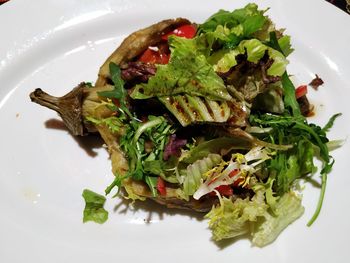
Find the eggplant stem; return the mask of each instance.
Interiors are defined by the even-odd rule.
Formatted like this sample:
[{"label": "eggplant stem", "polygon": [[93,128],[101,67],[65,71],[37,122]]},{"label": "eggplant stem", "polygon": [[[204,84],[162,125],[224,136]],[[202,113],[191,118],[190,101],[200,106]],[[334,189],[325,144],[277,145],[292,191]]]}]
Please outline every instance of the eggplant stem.
[{"label": "eggplant stem", "polygon": [[67,127],[72,134],[81,136],[86,135],[86,130],[84,126],[83,118],[82,113],[82,108],[84,96],[84,91],[85,83],[81,83],[75,88],[71,91],[65,95],[61,97],[56,97],[48,94],[39,88],[34,90],[30,95],[31,101],[53,110],[57,112],[61,117]]}]

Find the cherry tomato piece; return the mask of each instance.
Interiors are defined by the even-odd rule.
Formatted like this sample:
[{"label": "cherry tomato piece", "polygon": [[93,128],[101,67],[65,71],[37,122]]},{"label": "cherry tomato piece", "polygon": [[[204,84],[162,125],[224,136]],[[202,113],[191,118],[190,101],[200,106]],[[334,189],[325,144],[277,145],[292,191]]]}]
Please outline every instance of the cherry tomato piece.
[{"label": "cherry tomato piece", "polygon": [[169,60],[169,55],[164,53],[161,53],[158,49],[158,51],[153,50],[149,48],[140,56],[139,61],[146,63],[155,64],[167,64]]},{"label": "cherry tomato piece", "polygon": [[297,99],[298,99],[303,96],[307,94],[307,85],[302,85],[298,87],[295,91],[295,95]]},{"label": "cherry tomato piece", "polygon": [[190,39],[194,37],[196,34],[197,29],[196,28],[195,26],[190,24],[191,25],[185,25],[181,26],[166,34],[162,36],[163,41],[164,40],[168,40],[168,37],[171,35],[173,35]]},{"label": "cherry tomato piece", "polygon": [[166,194],[166,190],[165,181],[160,177],[158,177],[157,184],[157,189],[160,194],[160,195],[165,196]]}]

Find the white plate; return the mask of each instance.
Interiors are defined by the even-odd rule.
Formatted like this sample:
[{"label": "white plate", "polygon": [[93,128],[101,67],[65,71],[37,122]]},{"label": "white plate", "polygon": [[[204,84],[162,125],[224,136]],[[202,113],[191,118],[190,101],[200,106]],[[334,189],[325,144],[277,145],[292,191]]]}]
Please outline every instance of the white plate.
[{"label": "white plate", "polygon": [[[336,161],[333,171],[329,177],[325,201],[319,218],[311,228],[305,227],[316,206],[319,190],[309,185],[305,188],[303,203],[307,209],[304,216],[285,230],[273,244],[262,249],[251,247],[249,241],[243,239],[225,247],[219,247],[210,240],[210,232],[207,228],[207,222],[187,213],[177,213],[150,205],[144,205],[135,211],[129,210],[123,213],[123,206],[112,209],[119,203],[119,199],[107,199],[107,209],[111,212],[107,224],[82,223],[83,200],[81,194],[85,187],[102,193],[112,179],[108,157],[99,140],[73,138],[64,130],[45,128],[45,121],[58,118],[55,113],[30,102],[28,95],[34,89],[40,87],[52,94],[63,95],[82,80],[95,81],[99,66],[127,34],[165,18],[186,17],[194,21],[201,22],[214,12],[221,8],[230,10],[245,5],[248,1],[179,1],[145,0],[130,1],[94,0],[87,1],[55,0],[39,0],[33,1],[13,0],[0,7],[0,121],[1,125],[0,154],[0,262],[115,262],[259,262],[344,262],[348,254],[348,236],[350,232],[350,211],[348,163],[350,153],[349,142],[333,153]],[[290,58],[289,72],[294,74],[299,83],[308,83],[317,72],[325,82],[318,92],[310,91],[310,99],[316,106],[316,114],[312,121],[322,125],[333,113],[342,112],[343,116],[337,121],[330,134],[330,138],[343,139],[349,135],[349,123],[350,69],[349,65],[350,17],[324,1],[319,0],[303,1],[257,1],[261,7],[271,7],[269,14],[279,27],[285,27],[292,37],[295,51]],[[81,147],[85,144],[90,144],[96,156],[92,157]]]}]

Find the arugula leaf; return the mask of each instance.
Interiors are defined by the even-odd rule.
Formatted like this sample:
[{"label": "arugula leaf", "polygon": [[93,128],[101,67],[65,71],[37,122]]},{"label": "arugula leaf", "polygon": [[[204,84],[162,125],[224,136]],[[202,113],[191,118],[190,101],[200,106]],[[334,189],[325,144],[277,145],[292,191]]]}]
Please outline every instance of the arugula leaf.
[{"label": "arugula leaf", "polygon": [[[105,193],[109,194],[114,187],[120,187],[124,179],[131,177],[136,180],[144,180],[150,187],[151,191],[155,190],[151,188],[154,182],[153,178],[147,178],[155,175],[159,176],[158,170],[166,167],[156,161],[162,160],[165,146],[169,136],[175,132],[175,131],[163,116],[155,116],[149,115],[147,121],[143,123],[132,119],[125,127],[126,130],[124,135],[120,138],[120,147],[127,156],[129,164],[129,169],[125,176],[116,175],[115,179],[110,186],[106,188]],[[146,142],[151,144],[151,149],[146,149]],[[161,172],[165,175],[165,170]]]},{"label": "arugula leaf", "polygon": [[83,222],[93,221],[100,224],[104,223],[108,218],[108,213],[103,207],[106,201],[105,197],[90,190],[86,189],[85,188],[82,194],[82,195],[85,201],[85,208],[83,214]]},{"label": "arugula leaf", "polygon": [[122,78],[121,77],[121,71],[119,66],[113,62],[110,62],[109,66],[111,78],[114,84],[114,89],[110,91],[106,91],[98,92],[98,95],[107,98],[112,99],[116,99],[120,102],[120,106],[118,109],[122,114],[126,114],[129,118],[134,118],[130,111],[129,110],[126,103],[127,101],[127,92],[124,88],[124,82]]},{"label": "arugula leaf", "polygon": [[321,172],[321,188],[319,200],[314,214],[308,223],[308,227],[315,221],[319,214],[321,209],[325,193],[327,179],[327,175],[331,170],[334,163],[333,158],[329,155],[329,151],[327,145],[328,140],[326,132],[333,123],[337,115],[331,117],[324,129],[314,124],[308,124],[303,116],[277,116],[270,114],[262,115],[250,115],[251,124],[259,125],[263,127],[273,127],[273,132],[263,139],[270,141],[276,141],[280,143],[285,143],[294,144],[294,148],[290,151],[278,153],[275,159],[271,161],[270,171],[272,170],[275,175],[277,174],[276,183],[276,187],[280,194],[288,190],[288,186],[292,181],[293,177],[298,178],[297,175],[301,176],[305,174],[314,171],[312,160],[313,152],[312,145],[317,146],[320,150],[320,156],[323,162],[323,166]]},{"label": "arugula leaf", "polygon": [[284,92],[284,100],[285,108],[289,110],[291,115],[295,117],[301,117],[302,115],[300,109],[300,107],[296,99],[295,94],[295,88],[289,77],[287,72],[285,72],[282,76],[282,84]]},{"label": "arugula leaf", "polygon": [[337,118],[341,116],[342,114],[340,113],[335,114],[333,115],[322,129],[323,132],[327,132],[331,129],[334,124],[334,122],[336,119]]},{"label": "arugula leaf", "polygon": [[331,170],[334,163],[334,162],[333,158],[332,161],[330,163],[326,163],[321,172],[321,189],[320,194],[316,208],[316,209],[312,217],[307,224],[307,226],[311,226],[316,220],[320,213],[322,207],[325,194],[326,187],[328,174]]},{"label": "arugula leaf", "polygon": [[110,72],[111,78],[114,84],[114,89],[110,91],[106,91],[98,92],[98,95],[104,97],[108,98],[121,99],[126,97],[126,92],[124,88],[124,82],[121,77],[121,71],[119,66],[112,62],[109,65]]},{"label": "arugula leaf", "polygon": [[145,181],[149,187],[152,193],[153,197],[157,197],[158,196],[157,187],[158,177],[152,176],[145,176]]},{"label": "arugula leaf", "polygon": [[122,175],[115,174],[115,177],[113,181],[105,190],[105,194],[108,195],[114,187],[118,187],[118,191],[117,192],[113,197],[114,197],[118,195],[120,191],[120,187],[122,186],[122,181],[128,177],[125,175],[122,176]]}]

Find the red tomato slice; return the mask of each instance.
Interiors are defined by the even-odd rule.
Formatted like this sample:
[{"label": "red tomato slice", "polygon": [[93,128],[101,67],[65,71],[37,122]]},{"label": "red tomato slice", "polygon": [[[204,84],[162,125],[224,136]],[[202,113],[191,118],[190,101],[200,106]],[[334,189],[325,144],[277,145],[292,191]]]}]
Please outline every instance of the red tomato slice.
[{"label": "red tomato slice", "polygon": [[298,87],[295,91],[295,95],[297,99],[298,99],[303,96],[307,94],[307,85],[302,85]]},{"label": "red tomato slice", "polygon": [[157,184],[157,189],[161,196],[162,194],[162,196],[166,195],[166,190],[165,181],[160,177],[158,177]]},{"label": "red tomato slice", "polygon": [[168,37],[171,35],[175,35],[181,37],[187,38],[189,39],[193,38],[196,34],[197,29],[196,28],[195,26],[191,25],[183,25],[168,33],[162,36],[163,41],[164,40],[168,40]]},{"label": "red tomato slice", "polygon": [[146,63],[155,64],[167,64],[169,60],[169,55],[159,52],[161,51],[156,51],[149,48],[140,56],[139,61]]}]

